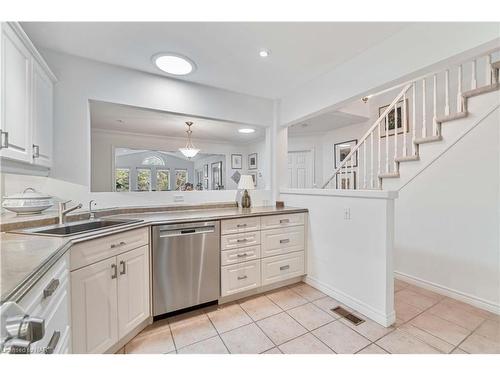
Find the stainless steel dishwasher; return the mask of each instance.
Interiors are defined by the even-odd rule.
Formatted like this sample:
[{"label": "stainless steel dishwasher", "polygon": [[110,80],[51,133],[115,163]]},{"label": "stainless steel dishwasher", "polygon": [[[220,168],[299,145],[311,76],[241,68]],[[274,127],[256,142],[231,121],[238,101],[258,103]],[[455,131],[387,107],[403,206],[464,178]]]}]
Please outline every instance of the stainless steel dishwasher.
[{"label": "stainless steel dishwasher", "polygon": [[219,270],[220,266],[220,225],[217,221],[178,224],[153,226],[153,315],[156,316],[213,301],[217,300],[219,296],[220,282]]}]

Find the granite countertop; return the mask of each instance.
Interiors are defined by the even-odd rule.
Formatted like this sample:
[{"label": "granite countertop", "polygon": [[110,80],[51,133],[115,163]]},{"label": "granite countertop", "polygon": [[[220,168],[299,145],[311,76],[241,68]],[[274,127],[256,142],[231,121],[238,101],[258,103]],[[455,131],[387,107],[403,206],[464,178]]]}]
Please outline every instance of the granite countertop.
[{"label": "granite countertop", "polygon": [[226,208],[186,210],[122,214],[107,216],[107,218],[143,220],[118,227],[97,230],[67,237],[54,237],[29,234],[1,233],[0,266],[0,281],[1,303],[8,301],[18,301],[23,297],[33,284],[37,282],[50,267],[70,248],[72,244],[128,230],[152,225],[198,221],[215,220],[253,216],[260,216],[284,213],[294,213],[307,212],[307,209],[290,207],[281,208],[271,207],[258,207],[247,209],[232,207]]}]

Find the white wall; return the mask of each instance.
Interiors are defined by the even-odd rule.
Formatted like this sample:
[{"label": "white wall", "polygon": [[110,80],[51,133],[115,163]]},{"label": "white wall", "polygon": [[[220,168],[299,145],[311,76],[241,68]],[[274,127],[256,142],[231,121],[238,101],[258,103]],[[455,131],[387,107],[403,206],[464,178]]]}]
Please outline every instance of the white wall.
[{"label": "white wall", "polygon": [[410,281],[416,282],[489,310],[500,314],[500,222],[499,218],[500,212],[500,134],[499,130],[500,116],[498,108],[496,112],[488,117],[401,190],[396,206],[395,268],[399,275],[410,277]]},{"label": "white wall", "polygon": [[[292,189],[282,190],[280,197],[288,206],[309,208],[308,237],[307,282],[334,298],[385,326],[391,325],[395,320],[393,301],[393,268],[394,198],[397,194],[384,192],[334,191],[312,189]],[[350,219],[345,219],[345,210],[350,210]]]},{"label": "white wall", "polygon": [[379,87],[390,87],[392,81],[417,72],[431,65],[493,40],[492,45],[499,45],[499,23],[430,23],[426,22],[411,25],[339,66],[298,88],[281,99],[280,116],[280,124],[287,124],[334,105],[355,97],[359,97],[366,93]]}]

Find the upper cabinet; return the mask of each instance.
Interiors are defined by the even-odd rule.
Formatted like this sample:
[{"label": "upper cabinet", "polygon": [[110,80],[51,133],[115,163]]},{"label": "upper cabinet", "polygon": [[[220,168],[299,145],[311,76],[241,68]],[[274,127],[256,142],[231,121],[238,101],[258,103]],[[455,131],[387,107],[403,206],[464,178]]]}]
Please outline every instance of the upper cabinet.
[{"label": "upper cabinet", "polygon": [[0,154],[2,158],[38,165],[50,168],[52,164],[53,113],[53,85],[55,81],[55,77],[29,39],[19,25],[15,23],[2,23],[1,40],[1,93]]}]

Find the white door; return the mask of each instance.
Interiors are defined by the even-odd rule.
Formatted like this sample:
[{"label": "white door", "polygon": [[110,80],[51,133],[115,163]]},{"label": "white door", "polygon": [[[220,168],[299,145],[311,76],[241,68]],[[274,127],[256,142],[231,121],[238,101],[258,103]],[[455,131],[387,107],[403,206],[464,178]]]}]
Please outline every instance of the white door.
[{"label": "white door", "polygon": [[39,64],[35,62],[33,64],[33,121],[33,163],[51,168],[52,160],[52,150],[53,120],[53,85],[50,79]]},{"label": "white door", "polygon": [[117,257],[118,271],[118,330],[120,339],[127,334],[139,324],[149,317],[149,267],[148,246],[144,246],[133,250],[132,250]]},{"label": "white door", "polygon": [[71,273],[72,320],[73,353],[103,353],[118,341],[117,289],[117,273],[116,256],[82,268]]},{"label": "white door", "polygon": [[314,172],[313,168],[313,155],[312,151],[295,151],[293,152],[288,152],[288,186],[291,188],[313,188],[313,176]]},{"label": "white door", "polygon": [[28,50],[10,27],[8,24],[2,23],[1,52],[1,132],[1,145],[0,156],[26,162],[31,162],[31,142],[30,119],[31,65],[31,56]]}]

